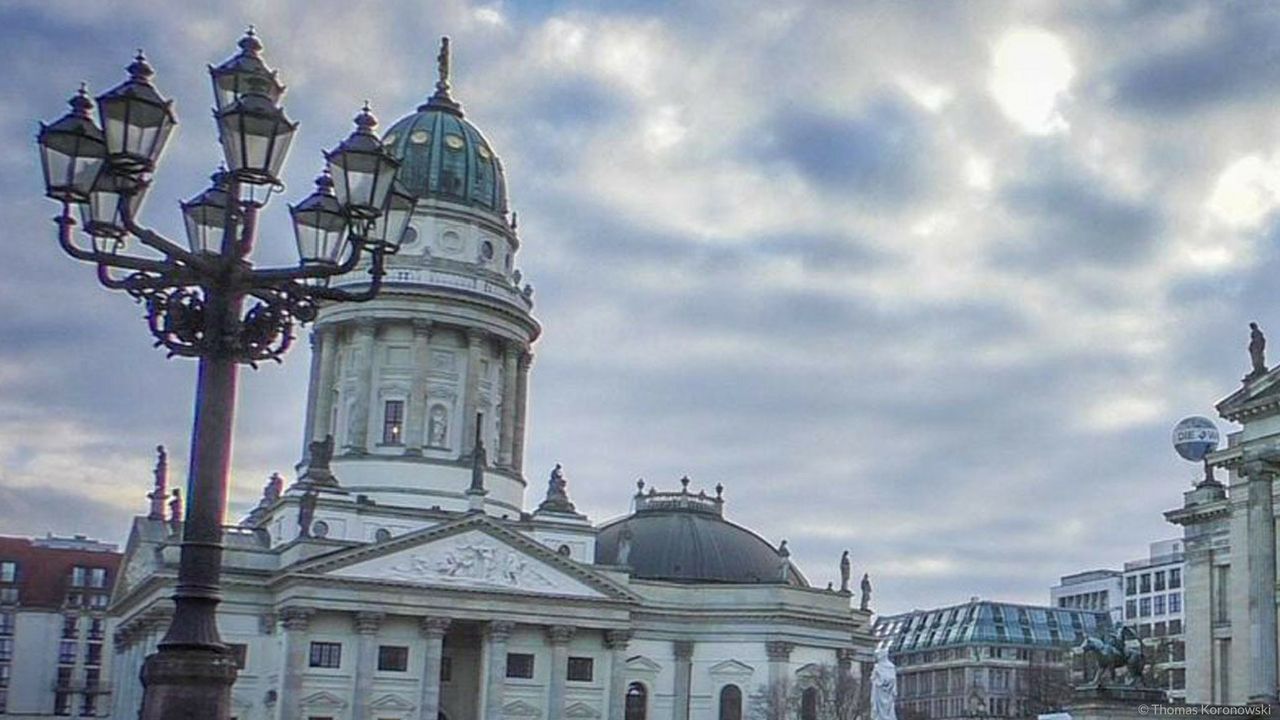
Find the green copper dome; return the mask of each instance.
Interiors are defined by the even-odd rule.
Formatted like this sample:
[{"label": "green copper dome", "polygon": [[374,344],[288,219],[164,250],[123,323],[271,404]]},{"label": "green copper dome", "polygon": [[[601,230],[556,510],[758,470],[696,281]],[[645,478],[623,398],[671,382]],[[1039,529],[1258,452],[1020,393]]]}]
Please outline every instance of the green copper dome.
[{"label": "green copper dome", "polygon": [[384,135],[383,142],[394,157],[402,162],[397,176],[405,190],[418,198],[433,198],[472,206],[501,216],[507,212],[506,184],[501,162],[481,132],[463,116],[461,106],[449,96],[449,59],[448,42],[444,40],[439,58],[440,75],[435,94],[414,113],[396,122]]}]

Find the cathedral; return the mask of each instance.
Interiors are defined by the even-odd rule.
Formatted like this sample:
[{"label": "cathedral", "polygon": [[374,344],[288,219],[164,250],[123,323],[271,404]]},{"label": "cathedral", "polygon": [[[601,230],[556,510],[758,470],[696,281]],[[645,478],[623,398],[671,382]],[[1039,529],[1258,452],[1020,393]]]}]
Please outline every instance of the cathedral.
[{"label": "cathedral", "polygon": [[[415,199],[415,212],[399,253],[389,258],[383,291],[371,302],[326,305],[315,322],[302,456],[293,483],[273,476],[257,506],[238,525],[226,528],[219,629],[240,667],[231,702],[237,720],[469,720],[595,718],[614,720],[743,720],[760,700],[786,692],[800,719],[817,718],[832,677],[853,678],[866,668],[873,647],[865,582],[860,603],[851,591],[849,562],[841,562],[841,587],[812,588],[786,551],[732,521],[723,487],[694,487],[687,477],[667,487],[619,486],[617,495],[630,514],[600,525],[576,510],[564,472],[558,466],[531,488],[524,461],[531,350],[542,329],[533,315],[533,293],[516,265],[521,242],[500,158],[451,93],[446,44],[435,91],[416,111],[390,125],[381,140],[401,164],[397,180]],[[110,605],[114,620],[113,717],[136,717],[143,696],[137,671],[162,636],[171,612],[182,527],[164,516],[167,478],[158,470],[150,515],[134,520]],[[368,283],[360,270],[333,282],[356,289]]]}]

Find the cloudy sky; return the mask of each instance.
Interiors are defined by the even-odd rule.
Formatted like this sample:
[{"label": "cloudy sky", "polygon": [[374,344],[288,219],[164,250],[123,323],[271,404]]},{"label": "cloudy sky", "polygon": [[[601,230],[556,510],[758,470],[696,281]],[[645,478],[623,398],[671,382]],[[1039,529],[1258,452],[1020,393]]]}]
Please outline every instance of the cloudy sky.
[{"label": "cloudy sky", "polygon": [[[138,308],[57,249],[33,144],[37,120],[55,120],[82,79],[95,94],[120,81],[135,47],[145,48],[182,121],[143,212],[148,224],[180,234],[176,201],[199,192],[218,160],[205,67],[229,57],[244,26],[254,23],[288,86],[287,111],[303,123],[287,167],[288,199],[296,203],[366,97],[386,127],[430,94],[438,36],[454,37],[455,94],[504,159],[524,242],[520,260],[546,331],[536,348],[529,444],[530,503],[540,499],[549,467],[564,463],[574,501],[599,521],[624,512],[637,477],[668,489],[687,473],[698,487],[725,483],[730,517],[789,547],[815,585],[835,578],[841,548],[876,582],[875,606],[886,613],[983,597],[1042,603],[1059,575],[1134,559],[1177,530],[1162,520],[1198,473],[1169,448],[1169,428],[1183,415],[1209,413],[1247,371],[1247,321],[1280,331],[1276,230],[1280,185],[1280,5],[1218,2],[963,3],[589,2],[221,2],[217,3],[0,1],[0,44],[8,48],[0,89],[0,217],[6,250],[0,273],[0,534],[82,533],[122,542],[131,515],[144,511],[155,444],[169,445],[177,477],[185,476],[195,365],[153,350]],[[300,447],[308,353],[304,343],[281,365],[244,372],[231,503],[238,517],[271,471],[291,472]],[[293,262],[284,202],[268,209],[258,256],[265,263]]]}]

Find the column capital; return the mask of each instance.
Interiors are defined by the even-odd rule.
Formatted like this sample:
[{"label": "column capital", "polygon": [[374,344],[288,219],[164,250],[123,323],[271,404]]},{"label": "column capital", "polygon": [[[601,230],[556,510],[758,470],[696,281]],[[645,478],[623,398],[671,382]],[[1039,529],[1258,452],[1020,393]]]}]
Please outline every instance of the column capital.
[{"label": "column capital", "polygon": [[486,340],[490,335],[487,331],[477,328],[472,327],[465,330],[465,334],[468,341],[469,346],[476,347]]},{"label": "column capital", "polygon": [[311,618],[315,612],[313,608],[298,606],[289,606],[281,609],[277,614],[285,630],[290,631],[303,631],[307,629]]},{"label": "column capital", "polygon": [[362,634],[374,634],[378,631],[386,614],[379,612],[363,611],[355,613],[354,620],[354,626],[357,633]]},{"label": "column capital", "polygon": [[484,634],[486,638],[497,641],[504,641],[508,639],[514,631],[516,623],[508,621],[491,621],[484,626]]},{"label": "column capital", "polygon": [[691,660],[695,645],[694,641],[684,640],[673,641],[674,654],[677,660]]},{"label": "column capital", "polygon": [[534,354],[526,349],[521,349],[518,360],[518,369],[522,372],[527,371],[532,365],[534,358]]},{"label": "column capital", "polygon": [[411,322],[414,334],[417,335],[429,336],[435,327],[436,323],[430,319],[424,318],[414,317]]},{"label": "column capital", "polygon": [[790,654],[794,648],[794,644],[786,641],[767,641],[765,644],[766,651],[769,661],[785,661],[789,660]]},{"label": "column capital", "polygon": [[276,613],[270,611],[259,614],[259,633],[266,635],[273,635],[278,619]]},{"label": "column capital", "polygon": [[354,325],[357,332],[366,333],[372,335],[376,330],[379,324],[378,319],[366,316],[362,316],[351,321]]},{"label": "column capital", "polygon": [[613,630],[607,630],[604,635],[604,642],[606,647],[613,650],[625,650],[634,633],[629,629],[615,629]]},{"label": "column capital", "polygon": [[571,641],[576,631],[576,627],[565,625],[554,625],[546,628],[548,640],[552,645],[559,645],[566,644]]},{"label": "column capital", "polygon": [[419,623],[419,631],[422,636],[428,638],[442,638],[446,633],[452,622],[452,618],[437,616],[429,616],[420,618]]}]

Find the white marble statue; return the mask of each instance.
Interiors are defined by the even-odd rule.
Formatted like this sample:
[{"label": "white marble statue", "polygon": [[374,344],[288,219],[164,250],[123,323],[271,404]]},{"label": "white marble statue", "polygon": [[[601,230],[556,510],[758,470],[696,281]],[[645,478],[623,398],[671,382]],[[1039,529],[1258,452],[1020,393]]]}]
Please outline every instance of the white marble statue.
[{"label": "white marble statue", "polygon": [[875,654],[876,661],[871,676],[871,684],[872,720],[896,720],[895,706],[897,695],[896,666],[891,662],[887,649],[878,649]]}]

